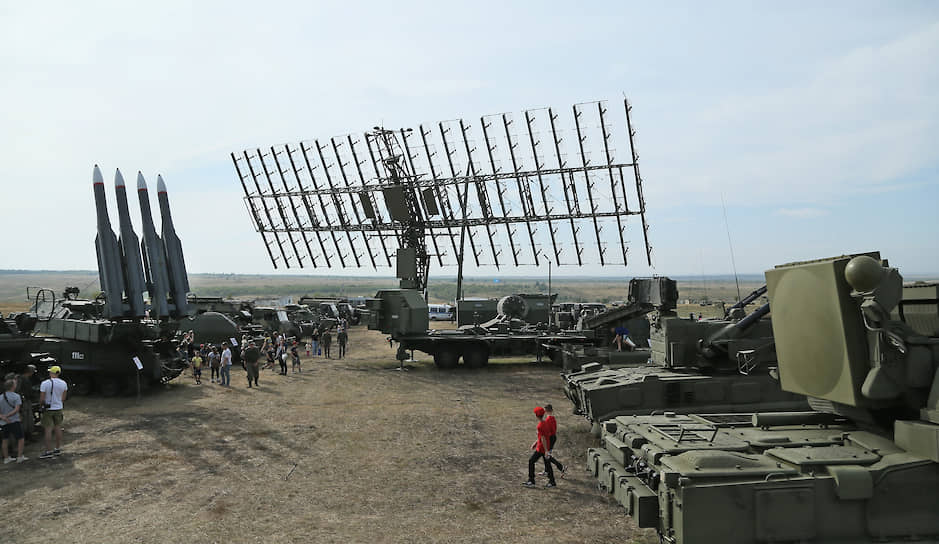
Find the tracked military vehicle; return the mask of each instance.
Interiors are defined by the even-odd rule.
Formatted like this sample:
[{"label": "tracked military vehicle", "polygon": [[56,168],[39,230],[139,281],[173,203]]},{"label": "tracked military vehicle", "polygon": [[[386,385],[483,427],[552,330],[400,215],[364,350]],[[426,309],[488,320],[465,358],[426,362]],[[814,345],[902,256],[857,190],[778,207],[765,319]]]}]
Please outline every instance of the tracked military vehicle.
[{"label": "tracked military vehicle", "polygon": [[899,272],[874,253],[783,265],[766,272],[781,388],[809,399],[813,410],[777,412],[761,410],[752,414],[673,414],[621,416],[605,421],[600,446],[587,451],[587,469],[641,527],[656,528],[664,542],[676,544],[706,542],[737,543],[830,543],[939,542],[939,295],[939,282],[903,285]]},{"label": "tracked military vehicle", "polygon": [[759,297],[765,289],[758,290],[726,312],[738,318],[695,320],[679,317],[674,313],[678,292],[674,281],[666,278],[632,279],[628,304],[585,320],[602,331],[616,318],[623,319],[648,313],[651,327],[647,343],[652,347],[609,353],[605,364],[589,363],[574,371],[563,373],[565,395],[572,402],[575,413],[583,416],[593,424],[594,433],[600,435],[599,422],[614,416],[668,410],[678,413],[697,411],[745,412],[760,409],[784,410],[807,409],[807,402],[801,396],[782,391],[769,373],[775,369],[776,361],[771,325],[766,317],[769,306],[765,305],[747,316],[740,309]]},{"label": "tracked military vehicle", "polygon": [[[179,375],[188,364],[176,349],[180,327],[204,329],[225,338],[238,329],[229,321],[215,319],[208,313],[189,318],[196,311],[187,305],[188,277],[180,241],[175,232],[165,182],[158,176],[158,200],[163,232],[158,236],[153,221],[147,186],[141,173],[137,177],[137,192],[142,219],[143,237],[139,243],[130,218],[125,181],[119,170],[114,174],[120,237],[115,236],[108,213],[103,176],[96,165],[93,172],[93,191],[96,205],[97,233],[95,244],[101,292],[94,300],[79,300],[77,288],[69,288],[59,297],[51,289],[41,289],[28,296],[33,304],[27,319],[22,319],[17,331],[19,336],[2,358],[10,365],[22,365],[33,352],[47,352],[55,357],[74,395],[96,391],[106,396],[134,390],[139,377],[142,386],[169,381]],[[144,290],[149,293],[149,301],[144,301]]]}]

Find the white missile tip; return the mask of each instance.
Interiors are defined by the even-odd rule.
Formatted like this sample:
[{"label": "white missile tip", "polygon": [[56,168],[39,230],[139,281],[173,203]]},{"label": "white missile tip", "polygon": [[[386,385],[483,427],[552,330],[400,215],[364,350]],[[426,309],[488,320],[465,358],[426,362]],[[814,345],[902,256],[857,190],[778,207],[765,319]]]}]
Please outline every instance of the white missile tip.
[{"label": "white missile tip", "polygon": [[122,175],[119,169],[116,169],[115,176],[115,186],[118,187],[124,187],[125,183]]},{"label": "white missile tip", "polygon": [[103,177],[99,168],[96,164],[94,167],[93,174],[93,183],[97,184],[99,183],[103,184]]},{"label": "white missile tip", "polygon": [[138,171],[137,180],[137,186],[138,190],[146,190],[147,186],[144,177],[141,172]]},{"label": "white missile tip", "polygon": [[157,179],[158,185],[158,192],[162,192],[165,193],[167,192],[165,184],[161,175],[158,175]]}]

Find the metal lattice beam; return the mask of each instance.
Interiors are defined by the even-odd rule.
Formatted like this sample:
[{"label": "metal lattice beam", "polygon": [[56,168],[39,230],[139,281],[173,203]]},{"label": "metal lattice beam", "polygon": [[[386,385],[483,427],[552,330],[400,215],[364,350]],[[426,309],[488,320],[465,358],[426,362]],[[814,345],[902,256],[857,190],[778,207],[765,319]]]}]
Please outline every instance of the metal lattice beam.
[{"label": "metal lattice beam", "polygon": [[[479,266],[539,265],[545,257],[557,265],[582,265],[591,261],[602,265],[627,264],[629,243],[643,243],[649,264],[652,256],[629,101],[623,100],[624,118],[611,115],[605,102],[580,103],[570,108],[570,118],[551,108],[523,111],[519,127],[508,113],[480,117],[477,124],[462,119],[409,129],[383,129],[290,145],[257,148],[231,154],[252,223],[259,233],[273,265],[338,268],[391,266],[398,248],[416,248],[424,277],[431,260],[439,266],[455,265],[460,253],[462,231],[467,237],[467,260]],[[628,216],[640,216],[641,242],[627,229]]]}]

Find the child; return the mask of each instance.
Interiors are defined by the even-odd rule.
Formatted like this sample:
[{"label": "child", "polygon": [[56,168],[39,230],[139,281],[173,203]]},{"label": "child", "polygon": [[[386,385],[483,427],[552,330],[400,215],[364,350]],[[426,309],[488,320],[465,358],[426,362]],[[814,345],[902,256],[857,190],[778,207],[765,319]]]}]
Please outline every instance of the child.
[{"label": "child", "polygon": [[196,384],[201,384],[201,376],[202,366],[203,360],[201,356],[201,351],[196,350],[192,359],[191,364],[193,376]]},{"label": "child", "polygon": [[292,345],[290,350],[290,354],[292,358],[292,372],[302,372],[301,367],[300,354],[299,356],[298,346],[295,340]]}]

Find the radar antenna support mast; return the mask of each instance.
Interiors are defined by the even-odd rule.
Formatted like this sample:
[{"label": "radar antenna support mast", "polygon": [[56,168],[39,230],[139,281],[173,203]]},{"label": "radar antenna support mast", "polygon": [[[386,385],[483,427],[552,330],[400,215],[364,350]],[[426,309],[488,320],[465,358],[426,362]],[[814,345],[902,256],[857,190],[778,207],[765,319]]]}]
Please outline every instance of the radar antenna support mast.
[{"label": "radar antenna support mast", "polygon": [[[417,125],[412,129],[390,129],[382,127],[329,139],[328,148],[315,139],[281,146],[258,146],[231,154],[248,213],[275,268],[283,266],[374,267],[396,264],[401,289],[417,289],[426,297],[431,259],[442,267],[462,267],[468,261],[498,268],[506,264],[539,266],[544,260],[556,265],[627,265],[629,243],[641,243],[651,266],[651,250],[629,102],[622,100],[623,115],[614,115],[606,102],[579,103],[570,109],[543,108],[478,117],[478,122],[462,119]],[[628,216],[639,216],[641,229],[628,229]]]}]

